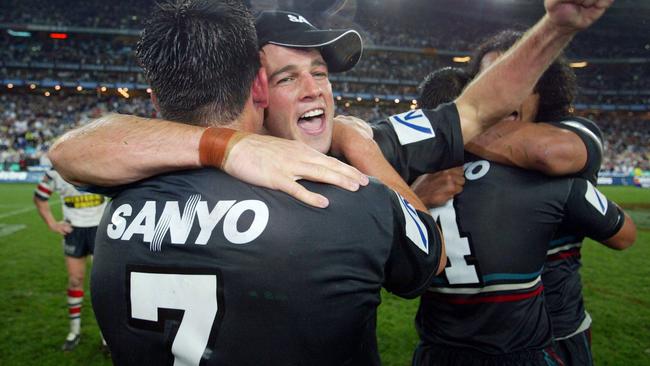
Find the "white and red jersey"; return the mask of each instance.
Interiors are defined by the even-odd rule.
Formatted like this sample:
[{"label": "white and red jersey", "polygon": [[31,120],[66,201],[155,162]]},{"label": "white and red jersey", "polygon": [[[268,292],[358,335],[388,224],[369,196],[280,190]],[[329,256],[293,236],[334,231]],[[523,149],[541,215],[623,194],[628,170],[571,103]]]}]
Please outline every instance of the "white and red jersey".
[{"label": "white and red jersey", "polygon": [[44,200],[48,200],[53,192],[58,192],[62,200],[63,214],[65,220],[75,227],[92,227],[98,225],[107,202],[105,197],[101,195],[83,192],[78,191],[73,185],[65,181],[55,170],[51,169],[45,174],[35,190],[35,196],[40,199]]}]

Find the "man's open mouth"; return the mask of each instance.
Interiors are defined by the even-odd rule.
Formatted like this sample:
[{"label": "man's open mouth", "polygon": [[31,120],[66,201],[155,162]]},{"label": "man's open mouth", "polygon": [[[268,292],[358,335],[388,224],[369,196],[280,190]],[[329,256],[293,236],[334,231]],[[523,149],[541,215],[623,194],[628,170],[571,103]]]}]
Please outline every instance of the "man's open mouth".
[{"label": "man's open mouth", "polygon": [[325,126],[325,118],[324,109],[318,108],[306,112],[299,117],[298,121],[298,125],[301,130],[305,133],[311,135],[315,135],[319,134],[324,130]]}]

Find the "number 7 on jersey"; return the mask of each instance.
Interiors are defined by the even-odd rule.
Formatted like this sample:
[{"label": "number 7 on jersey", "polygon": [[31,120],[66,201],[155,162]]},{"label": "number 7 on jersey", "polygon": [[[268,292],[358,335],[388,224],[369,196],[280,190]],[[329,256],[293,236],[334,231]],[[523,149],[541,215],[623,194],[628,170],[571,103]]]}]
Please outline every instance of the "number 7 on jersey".
[{"label": "number 7 on jersey", "polygon": [[180,324],[172,344],[172,353],[174,357],[174,366],[198,365],[206,350],[210,338],[214,338],[219,317],[217,315],[219,308],[218,294],[219,286],[217,274],[180,273],[160,273],[155,268],[154,272],[132,271],[128,273],[129,278],[130,322],[133,326],[163,333],[166,320],[178,320]]}]

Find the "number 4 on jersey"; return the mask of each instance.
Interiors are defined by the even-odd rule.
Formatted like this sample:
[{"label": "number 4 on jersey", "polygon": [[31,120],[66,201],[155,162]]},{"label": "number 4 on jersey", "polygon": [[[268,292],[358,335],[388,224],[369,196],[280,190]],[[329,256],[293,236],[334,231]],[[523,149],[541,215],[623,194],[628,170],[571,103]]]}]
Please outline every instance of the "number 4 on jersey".
[{"label": "number 4 on jersey", "polygon": [[430,210],[431,215],[440,225],[445,241],[445,247],[449,265],[445,269],[445,273],[450,285],[460,284],[474,284],[480,282],[477,271],[474,265],[468,264],[465,258],[471,254],[471,250],[468,239],[460,236],[459,230],[457,225],[456,214],[453,204],[454,200],[452,198],[443,206],[436,208]]}]

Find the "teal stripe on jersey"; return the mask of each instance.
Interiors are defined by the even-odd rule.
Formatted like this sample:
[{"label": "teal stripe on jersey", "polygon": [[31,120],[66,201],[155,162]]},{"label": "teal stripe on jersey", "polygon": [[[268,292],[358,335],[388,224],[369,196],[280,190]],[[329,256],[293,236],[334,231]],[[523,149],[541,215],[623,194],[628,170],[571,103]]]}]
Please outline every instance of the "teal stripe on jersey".
[{"label": "teal stripe on jersey", "polygon": [[[541,275],[542,271],[541,269],[540,271],[532,273],[498,273],[490,274],[482,276],[483,280],[486,285],[494,282],[508,280],[514,280],[518,281],[525,280],[532,280]],[[447,280],[442,277],[435,277],[431,282],[432,285],[447,285]]]},{"label": "teal stripe on jersey", "polygon": [[564,245],[568,243],[574,243],[582,240],[581,239],[581,238],[577,236],[566,236],[550,241],[549,245],[551,248]]},{"label": "teal stripe on jersey", "polygon": [[531,280],[539,276],[542,271],[540,271],[533,273],[499,273],[491,274],[483,276],[484,281],[487,283],[495,281],[510,280]]}]

